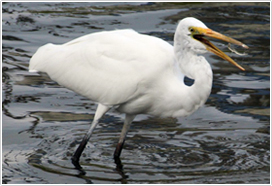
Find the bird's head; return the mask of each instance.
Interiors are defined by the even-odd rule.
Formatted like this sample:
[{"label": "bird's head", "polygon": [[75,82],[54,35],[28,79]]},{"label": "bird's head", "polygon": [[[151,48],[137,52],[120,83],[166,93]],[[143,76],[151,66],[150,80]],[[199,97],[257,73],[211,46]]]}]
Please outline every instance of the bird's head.
[{"label": "bird's head", "polygon": [[240,69],[244,71],[245,69],[238,64],[232,59],[222,51],[219,49],[207,39],[204,37],[209,37],[221,40],[226,42],[235,44],[247,49],[249,47],[244,44],[232,38],[228,37],[210,29],[203,23],[195,18],[190,17],[182,20],[180,22],[177,29],[180,33],[174,37],[178,37],[185,42],[187,46],[196,51],[202,51],[207,50],[226,60]]}]

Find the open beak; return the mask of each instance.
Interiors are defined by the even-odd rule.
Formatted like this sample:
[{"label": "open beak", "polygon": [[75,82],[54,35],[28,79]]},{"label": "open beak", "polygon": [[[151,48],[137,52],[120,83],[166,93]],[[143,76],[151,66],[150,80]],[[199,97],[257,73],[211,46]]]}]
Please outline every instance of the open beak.
[{"label": "open beak", "polygon": [[205,36],[210,37],[225,41],[229,43],[235,44],[247,49],[248,49],[248,46],[236,40],[226,36],[207,28],[195,27],[194,28],[195,32],[193,34],[193,38],[199,41],[205,45],[207,50],[212,52],[217,55],[223,59],[224,59],[231,63],[243,71],[245,71],[245,69],[238,64],[232,59],[219,49],[208,40],[203,37]]}]

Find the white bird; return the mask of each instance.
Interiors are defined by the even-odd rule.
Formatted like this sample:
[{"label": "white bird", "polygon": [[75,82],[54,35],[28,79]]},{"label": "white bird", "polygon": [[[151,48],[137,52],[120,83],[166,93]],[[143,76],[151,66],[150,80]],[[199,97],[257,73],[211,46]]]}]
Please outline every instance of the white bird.
[{"label": "white bird", "polygon": [[[202,55],[208,50],[233,64],[243,71],[244,69],[211,43],[204,36],[215,38],[247,48],[247,46],[240,42],[207,28],[204,23],[194,18],[190,17],[180,21],[177,27],[174,37],[174,46],[159,38],[152,36],[141,34],[133,30],[129,29],[109,31],[104,31],[83,36],[61,45],[47,44],[39,48],[30,60],[29,71],[33,72],[39,71],[47,73],[52,80],[69,89],[98,103],[94,119],[88,132],[87,132],[72,158],[72,162],[77,164],[82,153],[90,137],[100,118],[113,107],[120,112],[125,114],[125,119],[120,138],[114,153],[114,158],[118,159],[120,155],[125,139],[127,133],[132,122],[136,115],[141,114],[147,114],[159,117],[172,117],[187,116],[191,114],[204,104],[208,97],[211,91],[213,75],[210,65]],[[184,84],[184,76],[194,79],[194,83],[191,87]]]}]

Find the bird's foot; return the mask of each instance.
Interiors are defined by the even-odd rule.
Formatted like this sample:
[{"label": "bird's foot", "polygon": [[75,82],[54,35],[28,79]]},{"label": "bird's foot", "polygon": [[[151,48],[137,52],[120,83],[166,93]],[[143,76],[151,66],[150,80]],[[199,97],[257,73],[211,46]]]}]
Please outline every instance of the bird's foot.
[{"label": "bird's foot", "polygon": [[116,165],[116,169],[115,169],[122,177],[122,181],[120,182],[125,183],[127,183],[127,180],[128,176],[124,173],[123,169],[123,165],[120,158],[118,157],[120,156],[114,156],[115,163]]},{"label": "bird's foot", "polygon": [[85,175],[86,173],[83,169],[79,163],[79,159],[73,156],[71,159],[72,163],[75,167],[80,173],[80,175]]},{"label": "bird's foot", "polygon": [[123,166],[121,161],[119,157],[114,156],[114,158],[116,166],[116,170],[121,171],[123,170]]}]

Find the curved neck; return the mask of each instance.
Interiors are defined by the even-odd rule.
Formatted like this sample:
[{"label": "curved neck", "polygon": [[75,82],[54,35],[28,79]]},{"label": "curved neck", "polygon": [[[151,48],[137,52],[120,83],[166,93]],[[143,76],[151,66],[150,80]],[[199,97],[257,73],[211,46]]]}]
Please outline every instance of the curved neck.
[{"label": "curved neck", "polygon": [[189,115],[195,111],[201,106],[205,103],[209,96],[211,91],[213,77],[212,70],[209,64],[203,56],[195,54],[195,53],[189,50],[184,49],[184,50],[175,51],[176,53],[176,58],[181,71],[185,76],[189,77],[194,80],[194,84],[191,86],[187,86],[183,84],[179,89],[176,95],[176,99],[181,101],[179,106],[180,110],[175,113],[176,116],[185,116]]},{"label": "curved neck", "polygon": [[[201,61],[200,64],[194,66],[194,72],[190,72],[190,73],[193,77],[194,81],[194,83],[189,89],[189,96],[190,94],[193,98],[194,96],[194,102],[196,103],[196,107],[198,107],[198,108],[204,104],[208,98],[211,92],[213,78],[213,74],[209,63],[207,62],[203,56],[198,56],[198,60]],[[198,106],[197,104],[198,102]]]}]

